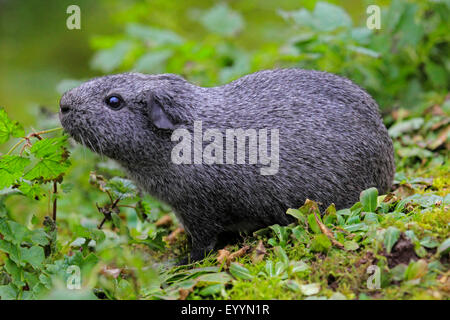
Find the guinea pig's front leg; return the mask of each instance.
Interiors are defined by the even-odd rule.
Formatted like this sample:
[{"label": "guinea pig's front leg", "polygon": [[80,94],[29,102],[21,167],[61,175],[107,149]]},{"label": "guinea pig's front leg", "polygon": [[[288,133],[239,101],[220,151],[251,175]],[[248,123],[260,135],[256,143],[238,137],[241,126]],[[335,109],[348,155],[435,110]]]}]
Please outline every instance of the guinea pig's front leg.
[{"label": "guinea pig's front leg", "polygon": [[217,242],[217,231],[201,230],[192,230],[191,228],[187,229],[185,225],[185,227],[190,237],[191,243],[191,249],[189,254],[181,260],[178,264],[182,265],[202,260],[212,251],[213,251]]}]

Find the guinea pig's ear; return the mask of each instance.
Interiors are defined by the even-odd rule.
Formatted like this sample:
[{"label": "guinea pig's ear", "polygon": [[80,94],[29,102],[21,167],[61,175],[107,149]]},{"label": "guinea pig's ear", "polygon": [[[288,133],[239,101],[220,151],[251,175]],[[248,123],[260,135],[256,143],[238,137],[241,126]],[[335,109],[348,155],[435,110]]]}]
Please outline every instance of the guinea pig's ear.
[{"label": "guinea pig's ear", "polygon": [[170,118],[164,109],[162,102],[156,95],[152,94],[149,96],[148,106],[150,109],[150,118],[152,122],[157,128],[162,129],[167,129],[172,130],[176,127],[174,127],[174,122]]}]

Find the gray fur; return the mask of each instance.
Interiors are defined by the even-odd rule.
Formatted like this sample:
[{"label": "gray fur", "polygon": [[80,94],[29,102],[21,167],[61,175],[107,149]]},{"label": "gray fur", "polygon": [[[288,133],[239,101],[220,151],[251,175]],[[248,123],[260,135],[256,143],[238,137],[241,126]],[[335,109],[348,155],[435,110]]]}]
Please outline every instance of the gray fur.
[{"label": "gray fur", "polygon": [[[329,73],[297,69],[262,70],[222,86],[206,88],[196,86],[173,74],[151,75],[127,73],[95,78],[64,94],[60,104],[71,109],[60,117],[62,125],[69,134],[95,151],[118,161],[138,184],[151,195],[171,205],[192,240],[191,259],[200,259],[215,246],[218,235],[225,232],[246,232],[277,223],[284,225],[293,221],[285,213],[287,209],[300,207],[307,198],[320,202],[322,209],[333,202],[338,209],[347,207],[358,201],[360,192],[374,186],[383,194],[391,187],[395,170],[392,143],[380,116],[376,102],[362,89],[349,80]],[[201,120],[204,128],[241,128],[245,129],[278,128],[280,133],[280,166],[276,175],[261,175],[257,165],[199,165],[176,165],[171,162],[171,151],[176,142],[171,141],[171,129],[159,129],[152,121],[152,109],[156,106],[160,106],[176,128],[192,128],[193,120]],[[111,93],[121,94],[125,102],[125,107],[117,111],[109,109],[103,100]]]}]

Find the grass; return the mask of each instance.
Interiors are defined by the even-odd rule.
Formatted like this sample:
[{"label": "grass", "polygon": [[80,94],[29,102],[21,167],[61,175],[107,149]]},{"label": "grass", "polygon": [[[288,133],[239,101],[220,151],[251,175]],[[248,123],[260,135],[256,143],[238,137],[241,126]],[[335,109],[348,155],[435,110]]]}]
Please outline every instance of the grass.
[{"label": "grass", "polygon": [[[415,181],[431,181],[424,178],[435,177],[430,184],[411,185],[407,183],[398,183],[392,195],[398,198],[394,201],[386,201],[387,197],[377,197],[376,221],[370,221],[368,213],[357,209],[359,205],[354,206],[344,223],[328,218],[327,228],[346,245],[346,249],[340,249],[333,245],[313,246],[322,233],[313,231],[306,217],[298,224],[267,231],[265,235],[247,237],[237,244],[228,246],[224,249],[231,254],[244,247],[250,248],[244,253],[231,261],[218,261],[220,253],[214,253],[206,259],[193,265],[168,269],[167,274],[172,275],[185,273],[186,277],[174,278],[165,283],[165,288],[152,298],[213,299],[448,299],[450,287],[448,253],[438,252],[446,239],[448,244],[450,215],[448,189],[450,185],[449,165],[435,169],[421,177],[415,177]],[[372,288],[366,283],[373,273],[368,270],[369,266],[376,266],[379,271],[380,288]],[[387,251],[386,244],[390,233],[386,230],[395,230],[399,233],[393,241],[390,255]],[[222,273],[230,275],[225,281],[220,281],[213,276]],[[258,244],[264,246],[265,253],[256,259]],[[206,272],[212,276],[211,281],[203,281],[199,278]],[[352,232],[346,231],[359,224],[364,224]],[[409,196],[402,196],[405,187],[409,189]],[[300,237],[295,235],[295,228],[303,232]],[[347,212],[340,210],[335,215],[342,216]],[[184,238],[179,240],[181,244],[185,242]],[[322,220],[327,221],[327,215]]]},{"label": "grass", "polygon": [[[37,239],[33,247],[47,250],[45,257],[28,257],[27,264],[11,264],[12,251],[5,247],[0,250],[0,297],[6,298],[155,299],[450,299],[449,247],[450,205],[450,167],[447,141],[441,137],[448,129],[448,116],[424,114],[421,126],[410,126],[409,118],[399,119],[389,127],[394,139],[397,172],[391,194],[381,195],[373,188],[362,192],[358,203],[349,208],[336,211],[332,205],[324,212],[319,212],[316,204],[308,200],[301,208],[291,208],[286,212],[298,220],[289,226],[274,225],[246,236],[192,265],[174,266],[175,259],[187,253],[187,239],[170,208],[146,196],[141,196],[131,181],[121,178],[122,174],[114,164],[78,146],[72,148],[70,160],[73,164],[65,175],[58,198],[57,240],[52,240],[50,253],[46,248],[47,239]],[[47,196],[41,196],[39,200],[7,191],[2,197],[1,218],[11,226],[22,232],[21,239],[34,232],[50,238],[56,236],[56,232],[38,229],[52,211],[51,190]],[[66,272],[70,266],[79,266],[81,273],[81,290],[67,290],[71,274]],[[8,241],[26,251],[30,244],[1,229]],[[109,215],[100,231],[97,226]],[[97,173],[89,173],[94,162]],[[48,186],[43,183],[40,187],[45,191]]]}]

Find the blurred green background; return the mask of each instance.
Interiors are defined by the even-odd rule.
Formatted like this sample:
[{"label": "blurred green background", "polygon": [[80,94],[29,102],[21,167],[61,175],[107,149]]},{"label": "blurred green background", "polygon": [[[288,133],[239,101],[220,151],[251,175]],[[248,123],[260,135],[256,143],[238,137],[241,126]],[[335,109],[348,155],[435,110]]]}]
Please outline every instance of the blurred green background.
[{"label": "blurred green background", "polygon": [[[136,69],[146,72],[178,72],[200,84],[215,85],[259,69],[293,65],[309,68],[314,67],[346,75],[364,86],[373,94],[377,90],[386,90],[385,94],[379,102],[383,108],[392,106],[395,102],[389,99],[401,90],[414,93],[408,101],[417,101],[415,95],[423,84],[420,77],[435,73],[439,89],[448,86],[448,1],[425,2],[392,1],[329,1],[345,9],[353,21],[352,28],[363,27],[358,37],[364,37],[367,5],[378,4],[383,10],[382,28],[378,33],[378,39],[361,40],[356,46],[368,48],[380,54],[369,51],[347,52],[336,46],[340,40],[350,42],[342,36],[344,32],[329,31],[308,27],[305,19],[288,19],[280,12],[304,9],[313,11],[316,1],[283,0],[275,1],[169,1],[159,0],[137,1],[45,1],[32,0],[24,1],[2,0],[0,6],[0,103],[12,116],[29,125],[35,122],[35,114],[32,110],[37,105],[44,105],[55,111],[60,93],[56,88],[63,79],[84,79],[107,73]],[[136,43],[136,39],[145,40],[145,30],[130,30],[130,23],[153,27],[160,31],[174,32],[184,44],[164,43]],[[81,30],[66,29],[67,8],[72,3],[81,7]],[[95,61],[95,53],[100,50],[112,48],[122,40],[131,41],[116,50],[116,55],[124,54],[120,63],[109,62],[106,54]],[[401,57],[405,70],[396,69],[392,64],[391,52]],[[392,68],[393,77],[403,82],[385,83],[384,68]],[[135,63],[147,52],[156,52],[160,55],[151,56],[137,68]],[[223,67],[231,67],[221,75],[210,75]],[[428,41],[420,53],[416,48],[421,41]],[[420,63],[423,72],[411,77]],[[343,23],[340,30],[352,32],[351,28]],[[286,47],[294,42],[297,53]],[[334,35],[336,39],[326,40],[323,35]],[[372,65],[377,67],[376,73],[369,70]],[[421,16],[430,18],[426,25]],[[349,36],[355,41],[357,32]],[[431,33],[434,39],[425,39]],[[431,9],[437,10],[434,14],[429,14]],[[368,68],[363,71],[358,65]],[[145,63],[154,65],[146,68]]]},{"label": "blurred green background", "polygon": [[[165,0],[127,1],[123,0],[79,1],[0,0],[0,107],[5,108],[9,116],[24,125],[26,133],[60,126],[57,116],[59,98],[64,91],[92,77],[132,70],[147,73],[177,73],[199,86],[213,86],[226,83],[254,71],[283,67],[298,67],[332,72],[349,78],[367,90],[380,105],[383,117],[394,143],[397,174],[395,183],[423,183],[426,177],[434,176],[434,184],[426,183],[441,196],[448,193],[449,178],[450,122],[450,0],[316,1],[285,0],[271,1],[244,0],[238,1],[173,1]],[[156,226],[156,221],[170,213],[170,208],[146,195],[124,200],[120,217],[127,225],[108,221],[101,232],[96,228],[105,216],[98,208],[106,208],[111,201],[96,179],[112,182],[123,181],[124,174],[113,161],[100,157],[81,145],[70,142],[70,164],[56,195],[53,183],[37,178],[29,183],[22,177],[23,171],[0,192],[0,213],[8,213],[17,228],[22,225],[35,231],[52,212],[52,200],[57,199],[58,240],[46,265],[67,276],[63,267],[74,263],[81,266],[86,277],[112,299],[158,296],[161,290],[159,281],[142,267],[155,259],[165,259],[185,251],[186,241],[181,241],[164,252],[162,236],[170,233],[178,226]],[[107,266],[137,266],[139,287],[134,288],[124,279],[107,278],[101,268]],[[77,4],[81,10],[81,30],[67,30],[67,6]],[[381,30],[369,30],[366,25],[368,6],[374,4],[381,8]],[[90,242],[82,243],[84,251],[78,250],[80,238],[98,241],[97,247],[89,247]],[[19,140],[16,136],[0,147],[2,153]],[[430,217],[439,232],[445,234],[435,215]],[[10,282],[0,274],[0,286]],[[51,297],[60,295],[60,291],[53,291]],[[41,275],[41,270],[34,270],[35,275]],[[23,146],[27,157],[31,153]],[[90,265],[98,265],[93,272]],[[14,154],[21,154],[18,147]]]},{"label": "blurred green background", "polygon": [[[445,129],[432,129],[433,123],[450,114],[450,99],[448,92],[450,81],[450,0],[420,1],[416,0],[350,1],[306,1],[290,0],[268,1],[171,1],[161,0],[131,1],[116,0],[110,1],[48,1],[44,4],[37,0],[22,1],[0,0],[0,104],[10,116],[26,126],[40,130],[60,126],[56,116],[59,98],[64,91],[91,77],[132,70],[147,73],[178,73],[197,85],[210,86],[219,85],[258,70],[281,67],[297,67],[327,71],[346,76],[370,92],[379,104],[388,127],[395,125],[390,131],[392,137],[398,140],[403,134],[412,130],[423,130],[424,137],[395,141],[397,153],[397,170],[409,169],[418,160],[443,162],[430,151],[446,149]],[[99,160],[87,149],[76,147],[72,159],[74,164],[68,178],[85,185],[88,173]],[[68,5],[77,4],[81,11],[81,30],[69,30],[66,26]],[[381,9],[381,30],[370,30],[365,24],[368,18],[367,7],[376,3]],[[438,114],[423,111],[434,105],[443,107]],[[422,118],[427,114],[437,116],[428,126]],[[87,194],[80,194],[79,204],[84,203]],[[28,210],[28,204],[17,211]],[[3,145],[1,150],[7,150],[8,145]]]}]

